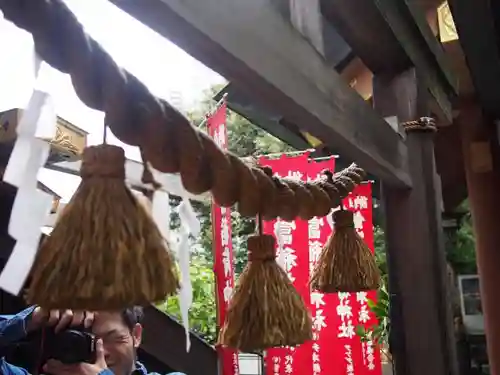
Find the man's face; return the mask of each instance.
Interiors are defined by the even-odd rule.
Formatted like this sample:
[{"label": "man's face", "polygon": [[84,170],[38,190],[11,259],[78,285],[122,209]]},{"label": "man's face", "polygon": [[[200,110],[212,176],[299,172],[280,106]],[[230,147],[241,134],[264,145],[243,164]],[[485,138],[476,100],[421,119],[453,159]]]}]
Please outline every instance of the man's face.
[{"label": "man's face", "polygon": [[92,332],[99,338],[103,340],[105,355],[105,359],[108,366],[116,375],[128,375],[133,371],[135,363],[136,351],[141,341],[142,327],[138,323],[131,331],[124,322],[121,314],[117,312],[107,313],[109,312],[101,312],[96,315],[92,328]]}]

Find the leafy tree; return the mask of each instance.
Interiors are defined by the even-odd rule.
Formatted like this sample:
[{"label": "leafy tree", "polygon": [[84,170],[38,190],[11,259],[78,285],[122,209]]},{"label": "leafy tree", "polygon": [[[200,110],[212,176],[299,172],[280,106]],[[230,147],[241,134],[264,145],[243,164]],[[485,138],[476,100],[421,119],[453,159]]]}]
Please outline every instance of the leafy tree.
[{"label": "leafy tree", "polygon": [[385,283],[382,283],[377,293],[377,301],[369,299],[368,302],[368,307],[373,313],[377,319],[377,323],[367,326],[360,325],[356,327],[356,333],[364,342],[371,341],[379,348],[381,352],[388,360],[393,360],[390,352],[386,349],[389,345],[390,323],[389,309],[390,303],[390,298]]},{"label": "leafy tree", "polygon": [[456,231],[451,231],[445,234],[445,247],[448,261],[456,274],[473,274],[477,273],[476,255],[475,248],[475,241],[470,213],[467,211],[463,217],[459,226]]},{"label": "leafy tree", "polygon": [[[190,268],[190,273],[193,289],[193,303],[190,312],[190,320],[189,318],[190,327],[194,332],[200,334],[207,342],[215,343],[217,335],[216,328],[216,305],[214,296],[215,291],[214,286],[214,276],[211,268],[206,266],[196,258],[194,258]],[[156,306],[162,311],[171,314],[180,321],[181,320],[179,300],[177,297],[173,297]]]},{"label": "leafy tree", "polygon": [[385,241],[385,237],[383,229],[379,226],[374,225],[374,251],[377,264],[381,273],[383,279],[386,279],[388,271],[387,264],[386,254]]}]

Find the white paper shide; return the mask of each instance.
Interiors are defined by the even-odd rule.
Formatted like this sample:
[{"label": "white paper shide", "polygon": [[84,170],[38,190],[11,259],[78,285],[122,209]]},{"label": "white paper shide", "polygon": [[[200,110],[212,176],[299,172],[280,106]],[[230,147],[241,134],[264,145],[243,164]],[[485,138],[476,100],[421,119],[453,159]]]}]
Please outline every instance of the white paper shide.
[{"label": "white paper shide", "polygon": [[[38,172],[45,164],[48,158],[50,150],[50,144],[44,139],[52,139],[56,131],[57,118],[51,96],[46,92],[34,89],[16,129],[17,137],[11,155],[3,176],[3,181],[18,188],[12,209],[8,232],[17,242],[0,276],[0,288],[12,294],[18,295],[32,267],[38,248],[42,233],[41,229],[49,215],[52,204],[52,196],[38,189]],[[35,76],[40,68],[40,60],[36,57],[34,63]]]}]

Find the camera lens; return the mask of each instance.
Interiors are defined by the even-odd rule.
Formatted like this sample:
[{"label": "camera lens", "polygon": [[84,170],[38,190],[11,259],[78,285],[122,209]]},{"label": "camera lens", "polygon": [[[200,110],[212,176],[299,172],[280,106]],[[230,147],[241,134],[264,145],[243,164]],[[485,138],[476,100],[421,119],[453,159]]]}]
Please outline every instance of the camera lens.
[{"label": "camera lens", "polygon": [[51,357],[66,364],[72,364],[84,362],[93,362],[95,358],[95,341],[93,336],[89,333],[73,330],[66,330],[55,335],[51,349]]}]

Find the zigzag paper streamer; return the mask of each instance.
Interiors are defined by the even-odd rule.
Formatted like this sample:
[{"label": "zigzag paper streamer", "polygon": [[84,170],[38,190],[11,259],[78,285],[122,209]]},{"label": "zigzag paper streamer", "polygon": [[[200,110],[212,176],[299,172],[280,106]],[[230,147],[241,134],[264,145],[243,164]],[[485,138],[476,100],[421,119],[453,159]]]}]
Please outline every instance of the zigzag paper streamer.
[{"label": "zigzag paper streamer", "polygon": [[[11,236],[16,240],[16,244],[0,276],[0,288],[12,294],[18,294],[22,287],[33,265],[42,233],[41,229],[50,211],[52,200],[50,195],[37,189],[37,176],[39,171],[45,164],[49,156],[50,146],[48,142],[37,138],[37,134],[49,139],[55,136],[57,117],[49,94],[35,89],[17,127],[17,138],[3,177],[4,181],[18,188],[11,214],[8,231]],[[40,69],[41,61],[35,53],[34,68],[36,81]]]},{"label": "zigzag paper streamer", "polygon": [[178,210],[182,226],[178,251],[179,265],[181,272],[181,286],[179,294],[179,299],[182,321],[186,335],[186,351],[190,351],[189,320],[189,310],[192,304],[193,293],[192,289],[192,285],[190,277],[190,263],[189,240],[189,233],[196,238],[199,234],[201,229],[199,221],[188,199],[185,197],[179,206]]},{"label": "zigzag paper streamer", "polygon": [[41,236],[41,225],[45,220],[50,211],[52,203],[52,197],[44,192],[36,189],[23,188],[18,190],[12,210],[11,219],[9,225],[9,234],[16,240],[16,244],[0,276],[0,287],[11,294],[18,294],[24,284],[35,259]]},{"label": "zigzag paper streamer", "polygon": [[155,221],[164,239],[167,241],[169,240],[170,230],[170,219],[171,211],[170,202],[170,198],[168,193],[157,188],[153,196],[152,203],[152,214]]}]

